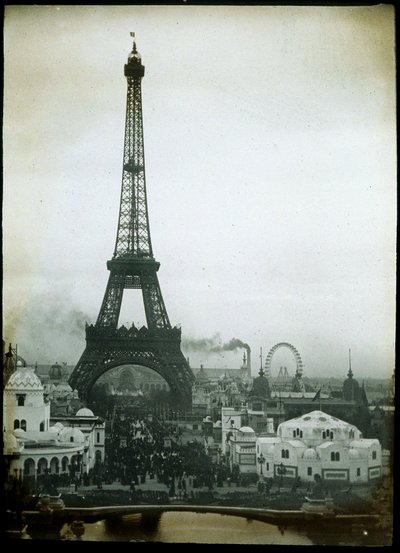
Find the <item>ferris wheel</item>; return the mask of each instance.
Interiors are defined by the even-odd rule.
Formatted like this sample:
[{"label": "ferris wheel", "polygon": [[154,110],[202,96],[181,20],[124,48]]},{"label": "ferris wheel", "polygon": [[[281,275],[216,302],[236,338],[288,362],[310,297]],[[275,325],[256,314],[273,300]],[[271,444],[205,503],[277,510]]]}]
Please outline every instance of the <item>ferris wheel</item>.
[{"label": "ferris wheel", "polygon": [[304,365],[299,352],[293,345],[287,342],[281,342],[274,345],[269,351],[266,358],[265,365],[265,370],[268,375],[271,375],[271,365],[272,359],[277,350],[283,347],[289,349],[292,353],[295,359],[297,368],[296,373],[301,376],[303,372]]}]

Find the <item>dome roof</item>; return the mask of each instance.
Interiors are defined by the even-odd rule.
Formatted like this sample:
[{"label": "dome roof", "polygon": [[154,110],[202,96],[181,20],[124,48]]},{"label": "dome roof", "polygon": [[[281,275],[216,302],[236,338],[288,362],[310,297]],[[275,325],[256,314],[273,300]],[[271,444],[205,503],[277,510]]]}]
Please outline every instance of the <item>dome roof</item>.
[{"label": "dome roof", "polygon": [[49,377],[54,380],[57,380],[65,378],[67,376],[68,372],[65,367],[66,366],[60,365],[57,362],[49,368]]},{"label": "dome roof", "polygon": [[343,389],[343,399],[350,401],[353,400],[357,400],[360,393],[360,388],[357,380],[352,377],[352,375],[348,375],[350,376],[344,381],[342,391]]},{"label": "dome roof", "polygon": [[202,366],[201,368],[196,375],[196,380],[208,380],[209,378],[205,372],[204,368]]},{"label": "dome roof", "polygon": [[293,428],[306,429],[310,429],[316,432],[326,429],[350,429],[354,427],[348,423],[335,417],[321,411],[315,410],[304,415],[284,422],[279,425],[278,429],[292,430]]},{"label": "dome roof", "polygon": [[250,427],[246,426],[244,426],[240,428],[239,431],[240,432],[244,434],[250,434],[254,435],[255,434],[254,430]]},{"label": "dome roof", "polygon": [[58,422],[54,424],[54,427],[60,429],[64,428],[64,425],[60,422]]},{"label": "dome roof", "polygon": [[20,428],[13,430],[13,434],[16,438],[21,439],[19,438],[26,439],[26,431],[21,428]]},{"label": "dome roof", "polygon": [[80,409],[76,412],[75,416],[80,417],[91,417],[95,416],[93,412],[89,409],[85,407]]},{"label": "dome roof", "polygon": [[85,437],[83,433],[77,428],[69,427],[65,427],[60,431],[59,436],[60,441],[65,442],[69,442],[84,443],[85,441]]},{"label": "dome roof", "polygon": [[43,391],[43,386],[39,378],[34,371],[33,367],[19,367],[10,377],[6,385],[5,390],[8,391]]},{"label": "dome roof", "polygon": [[264,398],[269,398],[270,396],[270,392],[269,383],[266,377],[262,374],[261,375],[255,378],[253,382],[252,390],[251,390],[249,395],[252,396],[256,396]]},{"label": "dome roof", "polygon": [[55,387],[55,391],[60,392],[66,392],[70,393],[74,391],[72,390],[71,386],[67,383],[64,382],[59,384]]},{"label": "dome roof", "polygon": [[303,458],[306,459],[315,459],[317,458],[317,454],[315,450],[311,448],[307,448],[309,449],[306,449],[303,455]]},{"label": "dome roof", "polygon": [[58,434],[59,433],[61,429],[59,427],[55,426],[51,426],[48,431],[50,433]]}]

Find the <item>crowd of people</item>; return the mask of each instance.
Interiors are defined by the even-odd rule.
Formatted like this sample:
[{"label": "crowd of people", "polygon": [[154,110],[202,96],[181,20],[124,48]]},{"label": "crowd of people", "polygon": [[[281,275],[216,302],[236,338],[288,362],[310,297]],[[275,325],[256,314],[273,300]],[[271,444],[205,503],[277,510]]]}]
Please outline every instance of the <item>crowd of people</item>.
[{"label": "crowd of people", "polygon": [[129,417],[123,414],[117,414],[114,419],[110,433],[106,441],[106,463],[104,469],[104,482],[109,484],[119,481],[123,485],[130,485],[132,490],[137,486],[145,483],[147,479],[154,479],[158,482],[166,485],[170,494],[178,497],[188,495],[195,489],[206,486],[211,490],[216,485],[222,485],[224,479],[229,478],[228,469],[223,465],[214,465],[203,444],[194,440],[186,444],[182,444],[176,437],[175,428],[150,416],[144,417]]}]

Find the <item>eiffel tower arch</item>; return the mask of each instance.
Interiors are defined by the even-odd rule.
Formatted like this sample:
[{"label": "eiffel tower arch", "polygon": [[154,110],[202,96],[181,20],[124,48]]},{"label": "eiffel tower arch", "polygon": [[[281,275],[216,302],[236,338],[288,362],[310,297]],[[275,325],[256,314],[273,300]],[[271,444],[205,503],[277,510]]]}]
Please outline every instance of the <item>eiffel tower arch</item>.
[{"label": "eiffel tower arch", "polygon": [[[145,175],[141,85],[145,70],[133,39],[133,47],[123,71],[127,80],[127,97],[123,165],[120,206],[116,241],[113,257],[106,263],[110,273],[103,301],[95,325],[86,325],[86,347],[69,380],[70,385],[79,392],[81,399],[87,398],[92,387],[102,374],[118,366],[132,364],[141,365],[155,371],[166,380],[176,401],[186,405],[191,404],[191,392],[194,376],[181,350],[181,328],[171,326],[160,288],[157,273],[161,264],[154,258],[150,234]],[[125,289],[141,289],[147,326],[127,328],[123,326],[118,328],[118,321]]]}]

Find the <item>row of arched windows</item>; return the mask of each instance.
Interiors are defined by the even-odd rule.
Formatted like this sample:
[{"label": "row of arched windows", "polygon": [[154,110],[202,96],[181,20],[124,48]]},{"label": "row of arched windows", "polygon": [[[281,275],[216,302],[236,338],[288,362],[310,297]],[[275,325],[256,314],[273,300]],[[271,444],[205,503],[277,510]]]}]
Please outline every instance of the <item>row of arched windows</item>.
[{"label": "row of arched windows", "polygon": [[287,449],[282,449],[281,453],[281,457],[287,459],[289,459],[289,450]]},{"label": "row of arched windows", "polygon": [[[46,458],[40,458],[37,465],[37,475],[45,474],[48,467],[50,474],[59,474],[60,470],[60,462],[57,457],[53,457],[50,462],[49,466]],[[33,459],[29,458],[24,461],[24,476],[33,476],[35,473],[35,463]],[[61,472],[67,472],[68,470],[69,460],[65,455],[61,461]]]},{"label": "row of arched windows", "polygon": [[325,439],[329,439],[333,440],[334,436],[334,434],[332,430],[327,429],[327,430],[322,431],[322,438]]},{"label": "row of arched windows", "polygon": [[331,455],[331,461],[340,461],[340,453],[338,452],[333,452],[332,450]]},{"label": "row of arched windows", "polygon": [[27,423],[25,419],[19,420],[20,419],[15,419],[14,422],[14,430],[20,428],[25,431],[27,430]]},{"label": "row of arched windows", "polygon": [[294,431],[293,429],[293,437],[295,438],[300,437],[298,438],[303,438],[303,431],[298,428],[297,427]]},{"label": "row of arched windows", "polygon": [[[27,430],[27,423],[25,419],[19,420],[20,419],[15,419],[14,422],[14,430],[20,428],[25,431]],[[42,421],[39,426],[39,430],[42,432],[46,431],[45,430],[45,421]]]}]

